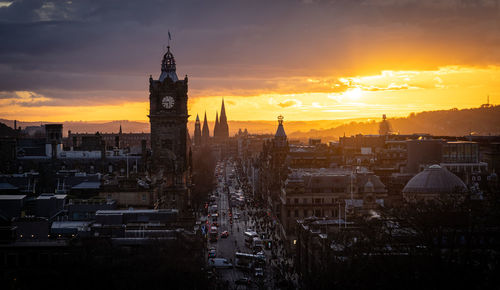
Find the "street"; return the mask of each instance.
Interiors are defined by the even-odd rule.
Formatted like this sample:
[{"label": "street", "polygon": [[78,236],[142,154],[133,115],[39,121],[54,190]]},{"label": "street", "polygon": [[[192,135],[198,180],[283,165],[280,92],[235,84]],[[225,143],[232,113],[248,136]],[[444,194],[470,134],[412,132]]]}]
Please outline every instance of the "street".
[{"label": "street", "polygon": [[[216,169],[216,176],[218,183],[214,193],[216,198],[210,204],[209,208],[212,209],[216,205],[218,216],[217,220],[218,228],[218,240],[212,242],[207,238],[207,251],[214,247],[216,251],[216,258],[225,258],[234,267],[226,269],[214,267],[215,275],[212,284],[215,289],[258,289],[295,288],[285,281],[286,275],[283,271],[286,259],[279,257],[285,255],[278,242],[277,236],[273,231],[272,223],[265,214],[265,210],[252,208],[248,200],[248,193],[241,190],[235,166],[232,162],[219,162]],[[258,232],[260,237],[265,237],[265,243],[269,243],[270,247],[263,247],[262,251],[265,256],[265,264],[248,269],[238,267],[235,254],[239,252],[253,255],[257,253],[246,245],[244,232],[248,230]],[[262,268],[263,277],[255,275],[255,268]],[[225,230],[229,233],[228,238],[220,237]],[[210,223],[209,227],[215,225],[209,217]],[[209,216],[216,210],[209,210]]]}]

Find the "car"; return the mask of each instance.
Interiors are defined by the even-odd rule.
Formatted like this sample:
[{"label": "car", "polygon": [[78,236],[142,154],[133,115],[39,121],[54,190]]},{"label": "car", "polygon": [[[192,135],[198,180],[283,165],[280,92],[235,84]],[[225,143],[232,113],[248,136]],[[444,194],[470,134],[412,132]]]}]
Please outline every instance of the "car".
[{"label": "car", "polygon": [[214,268],[233,268],[233,265],[226,260],[228,259],[222,258],[210,258],[208,261],[208,266]]},{"label": "car", "polygon": [[215,248],[211,248],[208,253],[208,257],[211,258],[215,258],[216,256],[216,252]]},{"label": "car", "polygon": [[221,235],[221,238],[227,238],[229,236],[229,232],[227,231],[223,231]]},{"label": "car", "polygon": [[241,278],[235,281],[235,284],[238,285],[247,285],[251,284],[251,280],[249,278],[245,277],[243,278]]}]

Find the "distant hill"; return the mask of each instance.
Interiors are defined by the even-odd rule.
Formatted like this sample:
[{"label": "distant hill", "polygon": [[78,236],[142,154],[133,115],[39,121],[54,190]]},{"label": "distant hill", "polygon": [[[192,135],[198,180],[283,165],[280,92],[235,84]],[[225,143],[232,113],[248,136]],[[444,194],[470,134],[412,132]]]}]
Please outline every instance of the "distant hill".
[{"label": "distant hill", "polygon": [[[407,117],[388,119],[394,132],[402,134],[423,133],[428,133],[433,135],[462,136],[470,134],[487,135],[500,135],[500,106],[491,106],[487,107],[483,107],[459,110],[457,109],[433,111],[426,111],[418,113],[412,113]],[[332,140],[337,140],[339,136],[347,136],[359,134],[378,134],[379,125],[379,121],[372,120],[367,122],[352,122],[323,130],[314,129],[307,131],[291,132],[288,136],[295,139],[320,138],[325,141]]]},{"label": "distant hill", "polygon": [[[388,119],[394,132],[399,132],[400,134],[427,133],[435,135],[442,135],[461,136],[471,134],[491,135],[500,135],[500,106],[484,107],[460,110],[456,109],[413,113],[406,117]],[[337,140],[339,136],[347,136],[359,134],[378,134],[379,124],[380,119],[367,119],[300,121],[284,121],[285,130],[289,138],[296,139],[320,138],[324,141]],[[104,132],[105,133],[118,132],[121,124],[124,133],[133,132],[137,133],[150,131],[149,122],[141,121],[115,120],[117,121],[77,121],[63,122],[64,136],[67,136],[68,131],[84,133]],[[230,135],[234,135],[240,129],[246,129],[251,133],[259,134],[274,133],[277,127],[277,121],[229,121]],[[17,121],[17,125],[23,128],[27,126],[39,126],[43,124],[55,122],[27,122]],[[0,119],[1,122],[12,128],[14,124],[13,120]],[[191,136],[193,135],[194,121],[189,121],[188,126]],[[209,121],[211,135],[214,123]]]}]

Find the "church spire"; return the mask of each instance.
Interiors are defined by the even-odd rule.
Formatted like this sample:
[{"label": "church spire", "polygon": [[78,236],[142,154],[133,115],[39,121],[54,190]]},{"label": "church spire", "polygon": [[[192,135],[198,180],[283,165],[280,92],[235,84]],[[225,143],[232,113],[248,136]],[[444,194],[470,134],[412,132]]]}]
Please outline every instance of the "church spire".
[{"label": "church spire", "polygon": [[227,123],[227,119],[225,110],[224,99],[222,98],[221,112],[220,121],[222,123]]},{"label": "church spire", "polygon": [[213,129],[214,135],[214,139],[218,140],[220,137],[220,133],[218,111],[216,111],[216,117],[214,127],[214,131]]},{"label": "church spire", "polygon": [[121,123],[119,129],[119,134],[122,134],[122,128]]},{"label": "church spire", "polygon": [[204,145],[208,145],[210,136],[209,131],[209,129],[207,119],[206,111],[205,111],[203,127],[202,128],[202,144]]},{"label": "church spire", "polygon": [[218,139],[225,141],[229,136],[229,130],[228,126],[226,113],[225,108],[224,100],[222,97],[221,112],[220,119],[218,129],[219,133],[217,134],[221,137]]},{"label": "church spire", "polygon": [[197,114],[195,123],[194,138],[194,145],[196,146],[200,146],[201,144],[202,135],[201,134],[201,127],[200,120],[198,114]]}]

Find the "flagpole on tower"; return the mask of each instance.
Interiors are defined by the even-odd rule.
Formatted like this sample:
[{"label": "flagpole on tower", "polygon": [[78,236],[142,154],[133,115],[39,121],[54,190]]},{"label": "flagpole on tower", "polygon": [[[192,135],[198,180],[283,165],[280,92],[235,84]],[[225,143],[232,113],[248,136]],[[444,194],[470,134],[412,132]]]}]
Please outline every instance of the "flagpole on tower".
[{"label": "flagpole on tower", "polygon": [[170,47],[170,43],[171,37],[170,31],[168,29],[168,47]]}]

